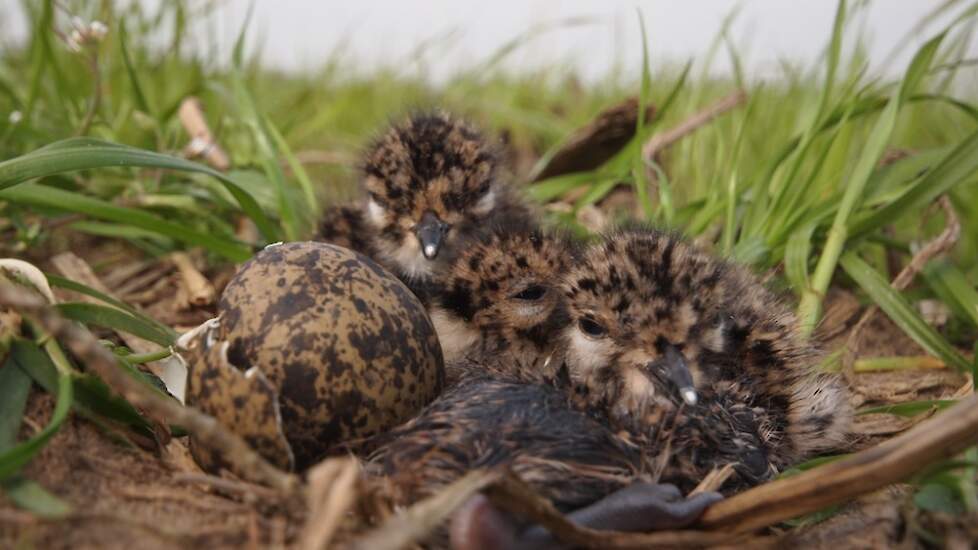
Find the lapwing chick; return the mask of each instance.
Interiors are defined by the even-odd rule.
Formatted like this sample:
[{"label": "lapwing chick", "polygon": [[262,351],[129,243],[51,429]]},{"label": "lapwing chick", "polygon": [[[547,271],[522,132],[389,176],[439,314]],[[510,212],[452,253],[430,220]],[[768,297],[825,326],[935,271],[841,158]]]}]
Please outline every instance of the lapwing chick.
[{"label": "lapwing chick", "polygon": [[514,231],[499,229],[466,247],[444,273],[437,276],[428,309],[441,343],[450,384],[461,376],[466,369],[480,371],[489,367],[520,380],[544,380],[543,375],[532,370],[541,368],[555,348],[557,339],[567,320],[562,294],[557,286],[561,274],[573,263],[574,247],[568,239],[561,235],[536,231]]},{"label": "lapwing chick", "polygon": [[[417,417],[383,437],[389,441],[372,455],[369,469],[387,476],[394,496],[400,504],[407,504],[436,493],[449,483],[478,468],[506,467],[576,522],[594,529],[637,531],[684,527],[695,521],[706,507],[720,499],[717,493],[704,493],[685,499],[675,486],[654,484],[643,473],[642,449],[617,435],[603,423],[570,406],[567,394],[552,385],[518,382],[476,375],[467,378],[448,390]],[[449,529],[438,532],[429,547],[440,548],[450,544],[454,550],[568,549],[542,527],[530,525],[497,509],[481,496],[475,496],[455,513]]]},{"label": "lapwing chick", "polygon": [[440,111],[413,115],[404,123],[390,127],[365,152],[361,161],[364,195],[361,213],[354,222],[341,218],[334,223],[330,219],[337,211],[328,211],[320,231],[324,237],[341,235],[348,230],[364,231],[370,239],[345,237],[351,243],[366,242],[365,251],[392,270],[424,299],[432,277],[449,266],[470,240],[495,227],[531,229],[537,225],[531,209],[515,190],[499,178],[499,158],[495,149],[483,135],[464,122]]},{"label": "lapwing chick", "polygon": [[[635,226],[612,234],[582,252],[580,261],[566,273],[561,284],[570,318],[563,337],[566,344],[565,364],[572,382],[587,406],[603,409],[614,423],[646,437],[674,425],[677,436],[670,447],[680,472],[701,471],[728,461],[730,453],[683,431],[683,426],[698,426],[697,434],[724,433],[727,445],[743,445],[744,462],[752,463],[751,470],[778,470],[815,452],[836,448],[845,438],[851,419],[847,388],[839,375],[815,372],[820,356],[816,348],[797,331],[796,317],[745,268],[712,257],[671,234]],[[687,441],[687,448],[676,448],[677,441]]]}]

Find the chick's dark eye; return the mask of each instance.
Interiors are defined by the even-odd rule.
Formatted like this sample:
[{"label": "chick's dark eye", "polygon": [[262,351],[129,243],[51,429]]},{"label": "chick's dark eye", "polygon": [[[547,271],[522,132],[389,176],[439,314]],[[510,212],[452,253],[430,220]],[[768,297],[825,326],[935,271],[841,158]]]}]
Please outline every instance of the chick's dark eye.
[{"label": "chick's dark eye", "polygon": [[601,324],[590,318],[585,317],[579,319],[578,324],[581,331],[590,336],[599,337],[606,334],[606,329]]},{"label": "chick's dark eye", "polygon": [[546,289],[542,286],[538,285],[529,286],[529,287],[514,295],[513,298],[528,301],[535,301],[540,299],[545,295]]}]

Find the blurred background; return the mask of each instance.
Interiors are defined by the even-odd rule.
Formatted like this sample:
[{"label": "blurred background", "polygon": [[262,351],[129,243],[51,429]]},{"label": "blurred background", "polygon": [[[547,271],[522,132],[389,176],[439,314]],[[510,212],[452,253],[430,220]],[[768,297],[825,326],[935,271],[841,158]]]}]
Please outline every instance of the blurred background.
[{"label": "blurred background", "polygon": [[[720,76],[734,70],[729,55],[710,56],[711,46],[727,26],[728,39],[739,49],[745,73],[753,78],[778,76],[784,64],[809,65],[824,53],[836,6],[834,2],[787,2],[776,0],[706,0],[688,3],[664,0],[592,1],[501,0],[494,2],[435,0],[399,2],[381,0],[343,1],[266,1],[228,0],[213,2],[189,22],[188,48],[201,52],[214,48],[228,54],[251,9],[253,13],[249,44],[268,66],[289,71],[314,70],[339,54],[353,60],[364,72],[388,66],[442,80],[471,66],[472,62],[490,57],[512,41],[524,37],[523,43],[502,65],[511,70],[528,70],[559,64],[572,69],[588,82],[622,72],[636,74],[641,64],[641,38],[636,11],[640,10],[648,32],[652,60],[656,63],[679,63],[693,58]],[[850,29],[873,72],[897,75],[926,37],[924,30],[943,27],[953,18],[949,12],[926,18],[939,3],[916,0],[890,0],[857,5]],[[23,41],[30,31],[22,0],[1,0],[4,41]],[[159,10],[164,0],[134,0],[116,5],[138,3],[150,12]]]}]

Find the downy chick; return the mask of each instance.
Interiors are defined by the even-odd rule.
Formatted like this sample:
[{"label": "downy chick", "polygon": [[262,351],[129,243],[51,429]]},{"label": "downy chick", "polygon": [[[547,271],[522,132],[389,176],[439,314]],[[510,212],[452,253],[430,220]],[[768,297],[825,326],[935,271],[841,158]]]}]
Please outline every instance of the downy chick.
[{"label": "downy chick", "polygon": [[567,372],[586,406],[606,411],[611,421],[651,442],[661,440],[667,425],[674,435],[667,446],[659,445],[655,450],[670,448],[673,458],[664,479],[670,480],[669,469],[681,481],[731,462],[741,466],[742,484],[754,483],[812,453],[832,449],[843,441],[851,419],[847,390],[840,376],[813,371],[820,354],[798,331],[795,316],[746,269],[711,257],[672,235],[639,227],[617,231],[583,252],[581,261],[563,277],[562,286],[571,320],[564,332]]},{"label": "downy chick", "polygon": [[[373,455],[367,469],[386,475],[394,500],[403,505],[431,495],[475,468],[507,467],[578,524],[597,529],[635,531],[684,527],[695,521],[706,507],[721,497],[714,493],[702,493],[685,500],[676,487],[652,483],[642,471],[642,450],[616,434],[604,424],[570,406],[566,393],[552,386],[473,375],[449,389],[417,417],[383,437],[389,441]],[[426,546],[438,548],[450,545],[456,550],[567,549],[540,526],[531,526],[497,509],[482,496],[473,497],[455,513],[449,528],[436,533]]]},{"label": "downy chick", "polygon": [[440,112],[413,115],[403,124],[392,126],[367,149],[362,159],[363,187],[366,197],[360,209],[348,206],[331,209],[324,214],[320,231],[321,237],[342,244],[349,243],[395,272],[425,301],[433,276],[449,266],[466,243],[493,227],[528,229],[536,227],[533,212],[511,187],[503,183],[498,176],[498,154],[483,135],[465,123]]},{"label": "downy chick", "polygon": [[509,375],[526,380],[536,368],[529,365],[542,365],[554,348],[556,336],[567,322],[562,296],[555,284],[559,277],[573,262],[573,245],[564,236],[536,231],[513,231],[500,228],[460,252],[450,267],[436,279],[429,306],[429,314],[439,336],[447,368],[448,384],[454,383],[467,370],[481,371],[495,364]]}]

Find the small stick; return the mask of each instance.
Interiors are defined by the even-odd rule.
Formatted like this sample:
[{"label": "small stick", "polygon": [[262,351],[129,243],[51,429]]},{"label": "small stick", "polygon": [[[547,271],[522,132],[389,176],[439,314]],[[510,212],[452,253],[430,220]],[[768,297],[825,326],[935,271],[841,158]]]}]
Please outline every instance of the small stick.
[{"label": "small stick", "polygon": [[356,500],[359,463],[351,457],[329,459],[315,466],[307,475],[308,484],[307,499],[309,512],[298,547],[303,550],[316,550],[328,548],[340,524],[341,520]]},{"label": "small stick", "polygon": [[170,255],[170,259],[177,269],[180,275],[180,279],[184,286],[190,305],[200,307],[213,303],[216,295],[216,291],[209,281],[197,270],[190,258],[185,252],[176,252]]},{"label": "small stick", "polygon": [[721,99],[691,116],[677,126],[667,131],[653,135],[644,145],[642,149],[642,156],[646,163],[653,161],[655,156],[661,151],[710,122],[715,118],[738,107],[746,102],[748,96],[744,90],[737,91]]},{"label": "small stick", "polygon": [[735,533],[747,532],[822,509],[829,506],[846,502],[855,497],[904,480],[909,476],[938,460],[951,457],[978,443],[978,393],[962,400],[944,412],[883,443],[832,463],[796,475],[759,486],[719,502],[708,508],[696,526],[702,529],[731,531]]},{"label": "small stick", "polygon": [[642,548],[706,546],[724,543],[740,542],[749,535],[732,536],[731,533],[684,530],[637,533],[599,530],[583,527],[571,521],[556,509],[550,501],[536,493],[533,489],[513,474],[506,475],[486,489],[484,493],[494,504],[518,517],[527,518],[547,529],[556,539],[575,547],[611,549],[638,549]]},{"label": "small stick", "polygon": [[438,493],[419,502],[384,522],[380,527],[353,542],[350,546],[351,550],[393,550],[400,549],[430,533],[457,510],[466,500],[499,478],[499,472],[495,470],[475,470],[448,485]]},{"label": "small stick", "polygon": [[[891,287],[899,291],[904,290],[931,259],[945,253],[953,247],[959,239],[961,228],[960,223],[949,200],[945,194],[939,198],[939,203],[947,218],[944,231],[915,254],[911,260],[892,281]],[[848,336],[844,349],[842,372],[852,387],[857,387],[854,383],[854,366],[859,340],[863,330],[879,309],[875,304],[867,308]]]},{"label": "small stick", "polygon": [[230,166],[230,161],[226,153],[216,142],[204,116],[202,102],[197,98],[192,96],[184,99],[179,108],[179,118],[186,131],[191,137],[191,141],[185,149],[185,154],[191,158],[203,156],[208,163],[217,170],[224,171],[228,170]]},{"label": "small stick", "polygon": [[182,472],[174,475],[171,479],[174,483],[181,483],[206,485],[218,490],[231,493],[237,493],[243,495],[246,501],[256,502],[258,497],[269,498],[275,498],[279,494],[263,486],[257,485],[246,482],[214,476],[214,475],[190,472]]},{"label": "small stick", "polygon": [[54,337],[63,340],[74,355],[110,387],[133,405],[184,427],[203,444],[220,453],[239,471],[251,479],[262,482],[279,491],[286,493],[293,493],[300,484],[297,478],[274,467],[254,451],[238,436],[228,431],[213,418],[194,409],[180,405],[177,401],[158,393],[153,389],[128,375],[118,366],[116,357],[100,343],[88,330],[66,320],[40,298],[21,292],[11,285],[3,283],[0,287],[0,304],[15,308],[25,315],[30,317]]}]

